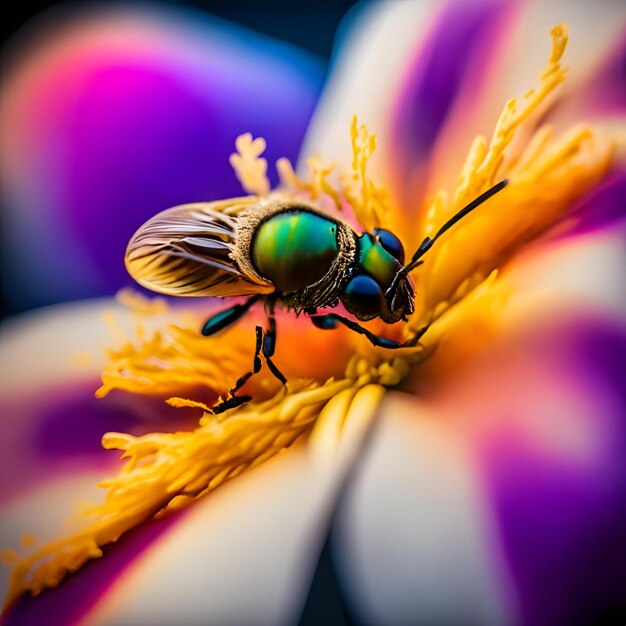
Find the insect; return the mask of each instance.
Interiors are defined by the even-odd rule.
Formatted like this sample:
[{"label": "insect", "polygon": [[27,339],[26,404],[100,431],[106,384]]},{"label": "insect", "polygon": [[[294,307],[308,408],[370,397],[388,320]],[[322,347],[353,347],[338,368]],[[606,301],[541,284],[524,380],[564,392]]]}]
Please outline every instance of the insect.
[{"label": "insect", "polygon": [[212,409],[216,414],[250,400],[250,396],[236,394],[246,381],[262,367],[261,354],[274,376],[283,383],[287,381],[272,360],[276,344],[275,306],[280,306],[309,316],[317,328],[332,330],[340,324],[366,337],[374,346],[391,349],[415,346],[426,331],[427,326],[402,343],[374,334],[355,321],[335,312],[319,313],[320,309],[335,308],[340,302],[359,322],[379,318],[389,324],[407,320],[414,309],[414,287],[408,274],[423,263],[421,259],[441,236],[464,217],[505,187],[508,180],[503,180],[482,194],[444,223],[434,236],[423,241],[405,265],[403,244],[390,230],[378,229],[360,234],[343,221],[300,199],[278,194],[261,199],[253,196],[214,202],[180,205],[157,214],[140,227],[128,244],[125,261],[129,273],[142,286],[164,294],[182,296],[248,296],[248,299],[210,317],[201,328],[204,336],[212,335],[237,321],[257,302],[264,301],[268,322],[268,328],[256,327],[256,345],[252,370],[238,379],[226,399]]}]

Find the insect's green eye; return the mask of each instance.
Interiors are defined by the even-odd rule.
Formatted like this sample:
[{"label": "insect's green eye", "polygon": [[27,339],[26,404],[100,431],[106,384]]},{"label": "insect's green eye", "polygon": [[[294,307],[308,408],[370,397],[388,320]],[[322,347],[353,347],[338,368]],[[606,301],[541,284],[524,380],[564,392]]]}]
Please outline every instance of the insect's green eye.
[{"label": "insect's green eye", "polygon": [[399,261],[400,265],[404,263],[405,254],[403,246],[398,237],[390,231],[383,229],[375,228],[373,231],[383,248],[390,254]]},{"label": "insect's green eye", "polygon": [[363,275],[358,275],[350,280],[342,292],[341,300],[348,311],[361,320],[371,319],[379,315],[383,304],[384,295],[379,285],[373,278]]}]

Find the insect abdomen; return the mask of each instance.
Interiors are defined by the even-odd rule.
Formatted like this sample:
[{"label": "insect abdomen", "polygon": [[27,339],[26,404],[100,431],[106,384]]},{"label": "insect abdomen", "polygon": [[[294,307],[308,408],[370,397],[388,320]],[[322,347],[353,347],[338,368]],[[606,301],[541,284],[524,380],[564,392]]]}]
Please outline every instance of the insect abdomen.
[{"label": "insect abdomen", "polygon": [[277,290],[283,293],[298,291],[314,284],[327,274],[339,252],[339,246],[337,234],[338,225],[334,221],[312,212],[295,210],[276,214],[260,224],[251,242],[251,258],[253,266],[260,276],[271,281],[275,285]]}]

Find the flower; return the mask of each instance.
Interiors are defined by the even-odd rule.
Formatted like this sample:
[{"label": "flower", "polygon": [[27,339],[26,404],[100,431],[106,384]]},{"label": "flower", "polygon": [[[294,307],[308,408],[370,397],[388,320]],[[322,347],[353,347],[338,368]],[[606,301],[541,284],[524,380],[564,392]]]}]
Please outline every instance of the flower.
[{"label": "flower", "polygon": [[[480,137],[471,143],[458,183],[441,192],[456,157],[443,150],[466,134],[472,112],[459,97],[470,84],[455,76],[471,57],[470,71],[492,55],[498,37],[485,37],[511,25],[510,5],[487,3],[445,10],[432,25],[417,64],[406,74],[379,151],[388,156],[375,184],[370,170],[374,141],[365,128],[352,124],[353,170],[338,184],[325,160],[310,160],[311,177],[297,176],[284,160],[279,166],[286,186],[329,206],[347,201],[364,227],[382,223],[401,235],[410,249],[501,176],[510,177],[510,186],[466,219],[431,251],[417,273],[416,311],[408,324],[376,332],[410,333],[430,323],[422,346],[397,354],[374,349],[353,332],[308,330],[306,319],[280,318],[278,362],[291,383],[281,389],[266,371],[253,379],[255,402],[215,417],[207,409],[195,431],[105,436],[105,446],[125,450],[130,463],[105,485],[110,495],[103,505],[87,513],[87,525],[59,543],[45,544],[19,564],[13,582],[16,591],[51,585],[125,532],[156,515],[150,532],[166,534],[156,550],[122,577],[129,590],[116,585],[95,615],[103,622],[172,621],[182,603],[188,620],[246,615],[239,594],[221,604],[215,595],[205,604],[197,589],[220,588],[221,576],[246,576],[242,561],[256,574],[270,563],[279,582],[262,581],[277,609],[255,598],[254,622],[294,621],[310,571],[306,554],[317,552],[332,510],[336,557],[349,606],[361,622],[401,621],[563,623],[598,618],[623,607],[615,567],[623,557],[623,393],[619,377],[624,361],[623,295],[618,267],[623,258],[620,203],[623,175],[611,138],[588,125],[564,124],[573,111],[553,100],[566,74],[559,63],[567,41],[567,29],[554,27],[552,52],[537,87],[519,102],[508,101],[490,142]],[[250,366],[253,317],[212,340],[199,337],[196,330],[206,310],[176,311],[182,321],[154,331],[145,328],[147,314],[164,315],[161,307],[130,299],[135,314],[141,317],[137,338],[112,351],[100,394],[119,388],[145,394],[186,395],[170,401],[177,406],[203,409]],[[266,187],[252,143],[242,138],[236,166],[248,189],[264,194]],[[409,4],[391,7],[381,28],[401,38]],[[463,42],[463,55],[448,58],[436,44],[449,46],[452,26],[458,28],[452,40]],[[315,128],[327,128],[324,111],[342,112],[325,101],[307,144],[315,150]],[[100,563],[130,546],[121,539]],[[430,87],[438,97],[432,110],[423,94]],[[229,563],[238,540],[245,544],[235,564]],[[208,558],[219,560],[221,567],[197,569]],[[196,567],[168,568],[180,560],[191,560]],[[81,572],[47,597],[81,580]],[[222,553],[212,536],[229,543]],[[53,561],[41,568],[39,559],[50,555]],[[259,537],[275,538],[269,549]],[[301,362],[306,349],[314,364]],[[162,515],[182,507],[185,514]],[[599,115],[590,103],[587,115]]]}]

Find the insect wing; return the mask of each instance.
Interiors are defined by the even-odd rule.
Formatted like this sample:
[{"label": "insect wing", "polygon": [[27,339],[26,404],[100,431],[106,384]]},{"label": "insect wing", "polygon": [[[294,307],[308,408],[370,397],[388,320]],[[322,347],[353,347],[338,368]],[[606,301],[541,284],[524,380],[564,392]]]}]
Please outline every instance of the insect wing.
[{"label": "insect wing", "polygon": [[133,278],[144,287],[167,295],[186,296],[236,296],[271,292],[274,288],[272,284],[244,274],[230,256],[235,248],[235,235],[238,213],[250,206],[255,199],[241,198],[220,202],[187,204],[168,209],[154,216],[137,231],[128,244],[125,260],[127,269]]}]

